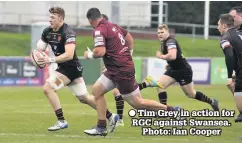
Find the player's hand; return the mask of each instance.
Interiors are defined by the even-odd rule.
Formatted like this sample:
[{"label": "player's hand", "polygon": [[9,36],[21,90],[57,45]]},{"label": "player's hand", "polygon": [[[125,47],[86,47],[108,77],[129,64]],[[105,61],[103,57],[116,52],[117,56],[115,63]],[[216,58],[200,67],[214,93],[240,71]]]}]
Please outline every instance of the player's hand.
[{"label": "player's hand", "polygon": [[236,79],[236,75],[232,75],[232,80],[234,83]]},{"label": "player's hand", "polygon": [[229,78],[227,81],[227,85],[229,88],[233,87],[233,85],[234,83],[232,78]]},{"label": "player's hand", "polygon": [[38,59],[38,63],[42,65],[46,64],[50,64],[52,61],[50,60],[52,59],[47,56],[45,56],[43,57]]},{"label": "player's hand", "polygon": [[88,51],[85,51],[84,54],[84,58],[87,59],[88,59]]},{"label": "player's hand", "polygon": [[160,53],[162,52],[158,51],[156,53],[156,57],[159,58],[160,58],[162,54]]}]

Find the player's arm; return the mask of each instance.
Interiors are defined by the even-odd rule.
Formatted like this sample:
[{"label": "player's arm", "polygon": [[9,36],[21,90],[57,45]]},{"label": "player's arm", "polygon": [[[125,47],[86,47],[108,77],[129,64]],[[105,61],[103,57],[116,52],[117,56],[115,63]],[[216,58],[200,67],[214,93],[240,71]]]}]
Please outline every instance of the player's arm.
[{"label": "player's arm", "polygon": [[124,36],[125,43],[126,41],[129,48],[131,55],[133,54],[133,49],[134,45],[133,42],[133,38],[131,34],[126,30],[121,27],[120,28]]},{"label": "player's arm", "polygon": [[177,53],[177,49],[173,48],[171,49],[169,49],[167,54],[165,55],[160,55],[160,58],[168,61],[175,60],[176,58]]},{"label": "player's arm", "polygon": [[73,59],[76,45],[76,37],[75,33],[69,32],[71,33],[67,33],[65,36],[65,53],[64,53],[60,55],[55,57],[55,62],[57,63],[61,63],[72,60]]},{"label": "player's arm", "polygon": [[75,44],[73,43],[69,43],[71,44],[66,44],[65,47],[65,53],[62,54],[56,57],[55,58],[55,62],[58,63],[62,63],[73,59],[74,55],[75,48]]},{"label": "player's arm", "polygon": [[230,40],[224,39],[226,40],[221,40],[221,46],[223,50],[225,57],[225,61],[227,69],[228,79],[232,79],[233,72],[234,68],[234,55],[233,48],[229,41]]},{"label": "player's arm", "polygon": [[[95,47],[93,51],[92,57],[95,58],[100,58],[104,56],[106,52],[106,48],[103,46],[99,46],[101,47]],[[91,56],[90,55],[90,57],[91,57]]]},{"label": "player's arm", "polygon": [[173,39],[169,39],[167,42],[166,47],[167,45],[168,53],[164,55],[157,55],[158,58],[163,59],[168,61],[175,60],[177,55],[177,50],[176,41]]},{"label": "player's arm", "polygon": [[227,66],[228,79],[232,79],[233,72],[234,66],[234,60],[233,47],[227,47],[223,49],[225,56],[226,68]]},{"label": "player's arm", "polygon": [[103,57],[105,55],[106,51],[106,43],[105,39],[106,35],[105,33],[105,29],[101,27],[101,28],[95,30],[93,34],[94,44],[94,50],[92,51],[88,49],[88,51],[85,51],[84,56],[86,58],[90,59],[94,58],[94,59]]},{"label": "player's arm", "polygon": [[39,50],[44,51],[46,50],[48,44],[46,36],[46,30],[45,28],[41,36],[41,40],[40,38],[39,41],[38,41],[36,46],[38,47],[35,47]]}]

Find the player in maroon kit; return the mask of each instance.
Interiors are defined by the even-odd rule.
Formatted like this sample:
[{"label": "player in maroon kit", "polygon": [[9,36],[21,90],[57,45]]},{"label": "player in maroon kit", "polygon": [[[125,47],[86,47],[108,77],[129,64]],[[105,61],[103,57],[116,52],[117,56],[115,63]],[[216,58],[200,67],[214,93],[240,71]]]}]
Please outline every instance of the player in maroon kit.
[{"label": "player in maroon kit", "polygon": [[135,79],[135,72],[134,63],[129,50],[133,50],[128,47],[128,42],[133,42],[130,34],[124,29],[115,24],[109,22],[103,18],[98,8],[92,8],[88,10],[86,17],[89,21],[90,25],[94,28],[93,34],[94,42],[94,51],[85,51],[84,57],[88,59],[95,58],[103,58],[104,63],[107,70],[99,78],[93,86],[93,90],[92,91],[95,98],[98,116],[98,122],[96,127],[92,129],[83,131],[87,134],[94,136],[98,135],[101,136],[107,136],[106,119],[105,115],[106,113],[106,101],[104,97],[104,94],[113,89],[118,88],[124,100],[130,104],[134,108],[138,109],[159,110],[168,110],[172,111],[181,109],[179,107],[175,108],[160,103],[152,100],[143,99],[140,93],[138,85]]}]

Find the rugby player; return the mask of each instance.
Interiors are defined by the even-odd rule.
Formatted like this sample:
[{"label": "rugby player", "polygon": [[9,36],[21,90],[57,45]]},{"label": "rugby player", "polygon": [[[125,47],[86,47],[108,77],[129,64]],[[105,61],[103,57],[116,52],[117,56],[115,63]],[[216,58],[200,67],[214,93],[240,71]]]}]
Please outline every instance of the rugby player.
[{"label": "rugby player", "polygon": [[131,55],[130,50],[132,50],[128,45],[132,39],[131,35],[124,29],[119,26],[108,21],[103,18],[98,8],[90,8],[87,13],[86,16],[90,24],[94,29],[93,33],[94,43],[94,51],[84,51],[84,57],[88,59],[99,58],[103,58],[104,64],[107,69],[99,78],[93,86],[93,90],[92,91],[96,101],[98,118],[98,122],[96,127],[92,129],[83,131],[85,133],[94,136],[98,135],[101,136],[107,136],[106,120],[105,116],[106,112],[104,112],[106,108],[106,102],[104,94],[113,89],[117,88],[125,101],[126,101],[133,107],[137,109],[162,110],[180,110],[179,106],[175,108],[170,106],[164,105],[152,100],[143,99],[140,93],[138,85],[135,79],[135,72],[134,63]]},{"label": "rugby player", "polygon": [[[64,117],[62,108],[56,91],[66,86],[70,89],[70,90],[77,98],[80,102],[88,105],[95,109],[96,107],[95,101],[93,96],[88,96],[88,92],[83,78],[82,76],[83,68],[78,59],[75,48],[76,46],[76,35],[74,31],[65,23],[64,24],[65,13],[64,9],[60,7],[53,7],[49,9],[50,15],[50,26],[44,29],[41,38],[37,44],[37,48],[43,51],[45,51],[48,44],[50,45],[52,49],[55,56],[51,57],[45,56],[44,58],[40,58],[38,62],[42,64],[58,63],[58,68],[56,69],[55,74],[51,75],[46,81],[43,87],[44,93],[48,99],[54,110],[58,120],[57,120],[56,124],[48,128],[49,131],[55,131],[61,129],[67,128],[68,124]],[[110,125],[113,125],[115,121],[115,118],[118,118],[118,115],[110,113],[107,109],[107,117],[110,121]]]},{"label": "rugby player", "polygon": [[[162,88],[158,88],[158,94],[161,103],[166,104],[167,98],[167,94],[165,90],[166,88],[170,86],[176,82],[180,82],[179,83],[182,89],[186,96],[190,98],[196,99],[200,101],[205,102],[212,106],[213,109],[217,111],[219,110],[218,104],[218,100],[214,99],[211,99],[208,97],[203,93],[194,89],[194,86],[192,78],[193,76],[193,72],[191,67],[183,56],[181,48],[176,39],[172,36],[170,36],[168,26],[164,24],[158,26],[157,34],[160,41],[162,42],[161,47],[161,52],[157,50],[156,56],[157,58],[162,59],[167,61],[168,65],[166,72],[160,77],[159,82],[160,83]],[[148,77],[146,78],[150,83],[155,82],[153,78],[152,77]],[[145,82],[140,85],[140,90],[147,87]]]},{"label": "rugby player", "polygon": [[[220,45],[222,49],[225,56],[225,61],[227,69],[228,77],[227,85],[231,87],[234,86],[234,90],[232,91],[236,102],[237,107],[240,113],[236,119],[235,118],[235,122],[241,122],[242,120],[242,62],[242,54],[241,56],[242,48],[242,32],[235,28],[233,27],[239,27],[239,24],[235,20],[235,19],[239,20],[233,16],[229,14],[231,14],[233,10],[228,14],[221,14],[219,18],[218,25],[218,29],[221,34]],[[235,74],[236,78],[234,83],[232,77],[233,71],[235,71]]]},{"label": "rugby player", "polygon": [[[116,127],[120,126],[124,126],[123,117],[124,101],[118,89],[116,88],[114,89],[113,89],[112,93],[114,97],[116,102],[116,106],[117,114],[119,115],[119,119],[116,124]],[[108,21],[109,19],[107,15],[106,14],[102,14],[102,16],[104,19]],[[132,46],[133,44],[134,43],[130,43],[129,46]],[[106,71],[106,68],[104,68],[103,73]]]}]

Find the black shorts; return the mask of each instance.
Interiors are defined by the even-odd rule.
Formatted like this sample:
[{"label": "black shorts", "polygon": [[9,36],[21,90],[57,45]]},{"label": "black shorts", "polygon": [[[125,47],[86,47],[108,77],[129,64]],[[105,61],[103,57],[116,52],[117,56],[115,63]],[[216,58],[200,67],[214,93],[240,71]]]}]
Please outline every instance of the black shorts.
[{"label": "black shorts", "polygon": [[236,73],[235,86],[234,92],[242,92],[242,72],[238,72],[240,73]]},{"label": "black shorts", "polygon": [[58,72],[64,75],[69,79],[71,80],[71,82],[76,79],[80,77],[82,77],[83,67],[81,66],[74,66],[63,65],[59,66],[56,70]]},{"label": "black shorts", "polygon": [[193,72],[191,68],[187,68],[178,70],[173,70],[172,68],[168,68],[166,72],[164,74],[170,77],[171,77],[177,81],[181,86],[189,84],[192,82],[193,74]]}]

